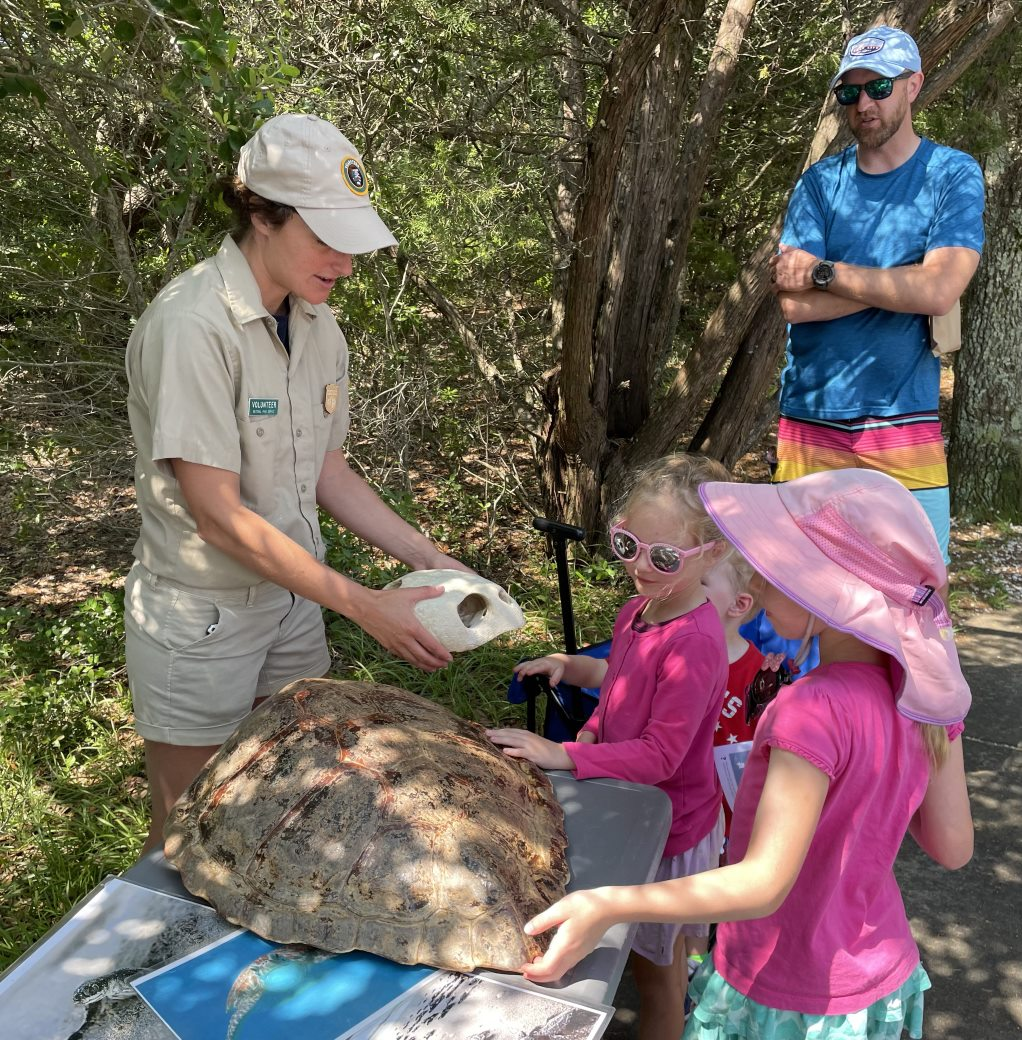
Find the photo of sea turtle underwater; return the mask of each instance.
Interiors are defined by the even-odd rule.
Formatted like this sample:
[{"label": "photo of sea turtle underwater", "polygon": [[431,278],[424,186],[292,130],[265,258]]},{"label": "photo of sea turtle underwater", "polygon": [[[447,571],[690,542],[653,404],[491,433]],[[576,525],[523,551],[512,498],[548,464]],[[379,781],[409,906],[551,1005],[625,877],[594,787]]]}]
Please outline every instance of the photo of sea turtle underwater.
[{"label": "photo of sea turtle underwater", "polygon": [[361,951],[336,955],[304,946],[274,944],[246,930],[239,930],[210,945],[134,981],[133,986],[156,1014],[180,1037],[189,1040],[271,1040],[298,1029],[303,1040],[337,1040],[435,970],[430,967],[401,965]]},{"label": "photo of sea turtle underwater", "polygon": [[268,942],[244,929],[133,982],[140,995],[182,1040],[276,1040],[298,1029],[303,1040],[462,1040],[470,1036],[499,1040],[593,1040],[600,1035],[614,1009],[578,1003],[511,977],[506,982],[482,975],[458,973],[400,964],[359,951],[335,955],[303,946],[284,946]]}]

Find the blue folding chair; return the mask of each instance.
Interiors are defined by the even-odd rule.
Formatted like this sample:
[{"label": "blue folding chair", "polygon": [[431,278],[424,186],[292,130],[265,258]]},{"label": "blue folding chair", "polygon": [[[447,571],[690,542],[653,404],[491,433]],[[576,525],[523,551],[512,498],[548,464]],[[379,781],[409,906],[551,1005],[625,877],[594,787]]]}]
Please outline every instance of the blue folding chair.
[{"label": "blue folding chair", "polygon": [[[598,705],[599,689],[580,687],[562,682],[551,688],[546,676],[526,676],[523,680],[513,679],[508,689],[507,700],[512,703],[527,703],[527,729],[537,733],[537,704],[542,699],[544,703],[543,737],[559,742],[573,739]],[[533,527],[547,534],[553,546],[557,568],[559,595],[566,653],[606,659],[610,650],[611,640],[579,649],[576,637],[566,547],[568,539],[579,541],[585,538],[585,529],[534,516]]]}]

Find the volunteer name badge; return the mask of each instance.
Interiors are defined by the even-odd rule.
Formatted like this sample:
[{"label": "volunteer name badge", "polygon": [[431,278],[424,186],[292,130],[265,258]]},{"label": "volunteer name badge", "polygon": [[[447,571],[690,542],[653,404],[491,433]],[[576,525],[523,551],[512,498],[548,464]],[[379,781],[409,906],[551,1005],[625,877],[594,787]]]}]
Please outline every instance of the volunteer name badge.
[{"label": "volunteer name badge", "polygon": [[278,414],[278,399],[258,398],[249,398],[249,408],[248,413],[250,417],[275,416]]},{"label": "volunteer name badge", "polygon": [[327,383],[324,388],[323,408],[325,413],[329,415],[333,414],[336,409],[339,399],[339,386],[335,383]]}]

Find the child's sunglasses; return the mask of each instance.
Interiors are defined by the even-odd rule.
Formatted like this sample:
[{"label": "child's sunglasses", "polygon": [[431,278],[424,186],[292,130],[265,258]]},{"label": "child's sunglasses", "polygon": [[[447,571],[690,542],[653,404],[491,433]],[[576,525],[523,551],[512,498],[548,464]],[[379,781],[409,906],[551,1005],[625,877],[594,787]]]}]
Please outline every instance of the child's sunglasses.
[{"label": "child's sunglasses", "polygon": [[746,725],[750,725],[762,712],[766,705],[776,697],[781,687],[792,682],[792,674],[783,664],[775,670],[764,668],[756,673],[745,692],[745,717]]},{"label": "child's sunglasses", "polygon": [[877,101],[883,100],[891,96],[896,81],[910,77],[913,73],[909,70],[895,77],[883,77],[872,80],[860,85],[846,84],[834,88],[834,95],[839,105],[846,106],[854,104],[859,100],[860,94],[864,91],[870,99]]},{"label": "child's sunglasses", "polygon": [[694,556],[700,556],[717,542],[714,540],[686,550],[667,543],[645,543],[624,528],[616,525],[610,528],[610,545],[616,557],[625,562],[631,562],[637,559],[643,550],[647,551],[651,565],[658,571],[665,574],[675,574],[681,570],[685,559]]}]

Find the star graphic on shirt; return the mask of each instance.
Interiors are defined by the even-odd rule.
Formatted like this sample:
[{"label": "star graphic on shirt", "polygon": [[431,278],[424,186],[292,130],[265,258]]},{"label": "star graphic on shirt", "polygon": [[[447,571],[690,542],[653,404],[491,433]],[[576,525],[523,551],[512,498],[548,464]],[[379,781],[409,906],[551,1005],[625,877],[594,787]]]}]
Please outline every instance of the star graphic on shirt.
[{"label": "star graphic on shirt", "polygon": [[737,735],[731,734],[728,738],[728,743],[733,744],[738,742]]},{"label": "star graphic on shirt", "polygon": [[719,731],[722,727],[721,728],[721,724],[718,720],[715,726],[715,731]]}]

